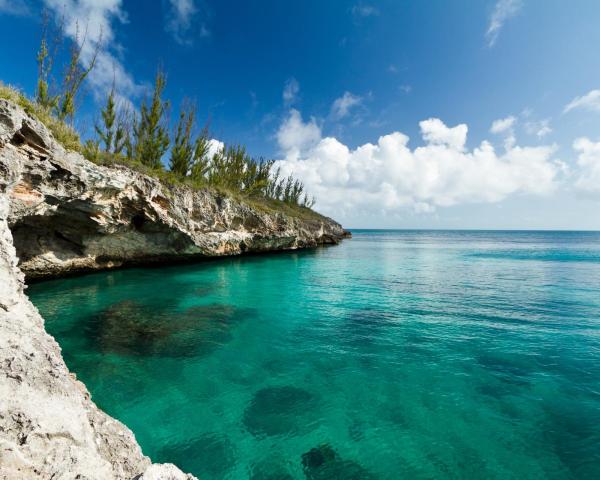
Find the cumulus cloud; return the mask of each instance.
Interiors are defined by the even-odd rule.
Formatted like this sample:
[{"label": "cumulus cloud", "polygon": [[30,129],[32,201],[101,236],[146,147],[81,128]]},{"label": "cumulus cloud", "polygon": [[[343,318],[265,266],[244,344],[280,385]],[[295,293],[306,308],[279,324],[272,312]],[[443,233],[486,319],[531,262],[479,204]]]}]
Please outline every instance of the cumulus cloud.
[{"label": "cumulus cloud", "polygon": [[170,8],[169,14],[167,15],[165,28],[173,37],[176,42],[182,45],[190,45],[193,43],[190,37],[190,32],[194,24],[198,24],[200,36],[205,37],[209,36],[210,32],[204,23],[194,21],[199,10],[195,0],[169,0]]},{"label": "cumulus cloud", "polygon": [[545,119],[538,121],[530,121],[525,124],[525,129],[528,134],[537,136],[538,138],[542,138],[551,133],[553,130],[550,126],[550,119]]},{"label": "cumulus cloud", "polygon": [[486,38],[489,48],[494,46],[503,27],[506,21],[515,16],[519,12],[522,7],[522,0],[498,0],[491,15],[487,31],[486,32]]},{"label": "cumulus cloud", "polygon": [[520,193],[545,194],[553,191],[560,168],[558,162],[552,161],[555,146],[524,147],[513,146],[499,154],[487,140],[472,150],[465,149],[468,127],[464,123],[450,128],[436,117],[420,122],[424,145],[416,148],[409,147],[409,137],[400,132],[394,132],[380,137],[376,144],[368,143],[352,149],[332,137],[323,137],[314,120],[304,123],[299,112],[293,111],[280,130],[277,138],[285,157],[276,163],[285,175],[292,173],[304,182],[308,192],[317,196],[317,207],[326,214],[339,215],[343,212],[369,212],[394,211],[407,208],[421,212],[458,204],[477,202],[498,202],[511,195]]},{"label": "cumulus cloud", "polygon": [[511,116],[493,121],[490,131],[491,133],[498,134],[504,133],[512,130],[516,122],[516,118],[514,116]]},{"label": "cumulus cloud", "polygon": [[25,0],[0,0],[0,14],[5,14],[14,15],[18,16],[27,15],[31,13],[29,6]]},{"label": "cumulus cloud", "polygon": [[578,157],[577,162],[579,169],[579,173],[574,185],[582,191],[590,193],[600,193],[600,142],[594,142],[584,136],[575,140],[573,144],[574,150],[578,152]]},{"label": "cumulus cloud", "polygon": [[298,81],[294,77],[290,77],[285,83],[282,95],[283,100],[285,105],[291,105],[296,102],[298,95],[300,87]]},{"label": "cumulus cloud", "polygon": [[339,120],[345,117],[350,113],[351,109],[360,105],[361,105],[363,100],[362,97],[358,96],[346,91],[341,97],[336,99],[333,103],[331,109],[331,114],[335,119]]},{"label": "cumulus cloud", "polygon": [[507,150],[511,148],[516,142],[516,139],[514,131],[514,127],[517,121],[517,119],[513,116],[509,116],[501,119],[494,120],[489,131],[494,134],[505,135],[504,145]]},{"label": "cumulus cloud", "polygon": [[88,78],[93,91],[97,98],[104,98],[114,81],[121,101],[130,105],[130,98],[138,95],[143,91],[143,87],[135,82],[132,75],[128,72],[116,54],[122,48],[116,40],[113,23],[125,23],[129,20],[120,0],[104,0],[100,2],[93,0],[44,0],[45,4],[57,19],[64,18],[64,34],[74,41],[79,34],[80,41],[85,34],[85,41],[81,55],[82,64],[89,65],[97,48],[99,49],[95,67],[90,74]]},{"label": "cumulus cloud", "polygon": [[563,113],[567,113],[575,109],[584,109],[586,110],[600,112],[600,90],[592,90],[585,95],[574,98],[570,103],[565,106]]},{"label": "cumulus cloud", "polygon": [[461,124],[451,128],[447,127],[440,119],[433,118],[419,122],[422,135],[424,140],[432,145],[442,145],[459,151],[463,151],[466,141],[468,129],[467,124]]},{"label": "cumulus cloud", "polygon": [[309,122],[305,123],[299,111],[295,109],[291,109],[288,116],[280,126],[276,136],[279,146],[288,158],[296,158],[300,153],[314,146],[321,138],[321,129],[317,124],[315,119],[311,118]]},{"label": "cumulus cloud", "polygon": [[212,158],[216,153],[223,149],[225,145],[224,142],[220,141],[216,139],[210,139],[209,142],[207,156],[208,158]]}]

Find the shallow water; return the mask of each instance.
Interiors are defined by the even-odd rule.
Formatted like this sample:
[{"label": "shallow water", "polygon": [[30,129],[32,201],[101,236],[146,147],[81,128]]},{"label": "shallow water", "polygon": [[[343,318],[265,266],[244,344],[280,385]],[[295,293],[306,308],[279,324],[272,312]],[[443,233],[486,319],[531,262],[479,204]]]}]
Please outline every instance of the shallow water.
[{"label": "shallow water", "polygon": [[338,246],[313,251],[228,259],[178,267],[125,270],[34,284],[28,292],[62,347],[67,365],[85,382],[99,406],[131,427],[147,455],[157,462],[172,462],[204,479],[465,479],[600,479],[600,233],[542,232],[354,231],[354,238]]}]

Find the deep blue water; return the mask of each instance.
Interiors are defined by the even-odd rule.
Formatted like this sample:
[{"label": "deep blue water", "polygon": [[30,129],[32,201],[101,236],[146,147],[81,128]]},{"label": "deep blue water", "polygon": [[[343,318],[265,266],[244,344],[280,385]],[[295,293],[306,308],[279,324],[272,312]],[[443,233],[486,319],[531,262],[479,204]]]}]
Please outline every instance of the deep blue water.
[{"label": "deep blue water", "polygon": [[60,341],[68,366],[84,381],[99,405],[132,428],[144,450],[154,461],[173,462],[205,480],[216,479],[600,479],[600,232],[362,231],[340,245],[311,251],[227,259],[174,267],[124,270],[34,284],[29,295],[45,317],[48,330]]}]

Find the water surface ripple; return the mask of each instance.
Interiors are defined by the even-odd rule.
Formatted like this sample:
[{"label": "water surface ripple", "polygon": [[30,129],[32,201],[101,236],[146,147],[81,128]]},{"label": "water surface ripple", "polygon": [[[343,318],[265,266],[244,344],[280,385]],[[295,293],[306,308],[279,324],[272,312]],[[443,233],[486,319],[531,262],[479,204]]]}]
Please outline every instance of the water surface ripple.
[{"label": "water surface ripple", "polygon": [[600,233],[571,232],[354,231],[354,238],[338,246],[313,251],[227,259],[185,266],[125,270],[32,284],[29,294],[45,318],[48,331],[60,341],[67,364],[88,387],[99,406],[128,425],[153,461],[172,462],[204,479],[328,479],[600,479]]}]

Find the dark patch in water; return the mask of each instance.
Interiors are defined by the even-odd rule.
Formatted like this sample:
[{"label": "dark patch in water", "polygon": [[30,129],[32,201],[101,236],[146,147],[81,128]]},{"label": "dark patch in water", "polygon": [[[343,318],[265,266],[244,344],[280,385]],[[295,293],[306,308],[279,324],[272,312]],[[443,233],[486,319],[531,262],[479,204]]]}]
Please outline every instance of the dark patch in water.
[{"label": "dark patch in water", "polygon": [[366,429],[364,421],[352,418],[348,427],[348,434],[350,438],[354,441],[361,441],[364,437],[364,433]]},{"label": "dark patch in water", "polygon": [[371,473],[355,462],[341,459],[338,453],[329,444],[323,444],[310,450],[302,455],[302,464],[305,475],[308,480],[374,480],[375,478]]},{"label": "dark patch in water", "polygon": [[214,433],[208,433],[181,443],[169,444],[163,447],[156,455],[153,460],[160,463],[174,463],[181,469],[188,472],[192,471],[200,478],[224,478],[228,472],[235,463],[235,450],[230,440],[224,436]]},{"label": "dark patch in water", "polygon": [[303,389],[291,386],[265,387],[256,393],[244,413],[243,421],[248,430],[256,436],[267,435],[277,435],[286,434],[297,430],[301,421],[301,416],[314,408],[314,398],[312,394]]},{"label": "dark patch in water", "polygon": [[370,346],[376,343],[377,338],[383,333],[388,334],[390,327],[394,326],[394,317],[388,312],[375,309],[365,309],[350,312],[346,317],[342,325],[343,337],[348,345],[355,347],[361,347]]},{"label": "dark patch in water", "polygon": [[219,290],[219,285],[215,283],[211,283],[213,284],[209,284],[195,287],[192,293],[196,296],[202,297],[207,296]]},{"label": "dark patch in water", "polygon": [[159,356],[176,358],[205,355],[211,352],[217,347],[232,340],[231,328],[242,318],[231,306],[217,304],[193,307],[182,312],[178,312],[169,306],[153,307],[133,301],[124,301],[115,304],[101,312],[93,318],[86,332],[89,341],[97,344],[102,352],[136,356]]},{"label": "dark patch in water", "polygon": [[510,358],[505,354],[485,353],[477,356],[477,362],[484,368],[489,371],[503,381],[518,386],[529,386],[528,377],[530,373],[530,369],[526,367],[515,358]]},{"label": "dark patch in water", "polygon": [[[598,427],[600,423],[600,411],[591,404],[581,403],[577,405],[566,404],[557,399],[546,399],[543,406],[545,414],[543,425],[544,438],[550,441],[553,446],[553,450],[560,459],[563,465],[568,468],[574,478],[599,478],[594,476],[595,466],[600,465],[600,431]],[[586,462],[582,458],[594,460]]]}]

